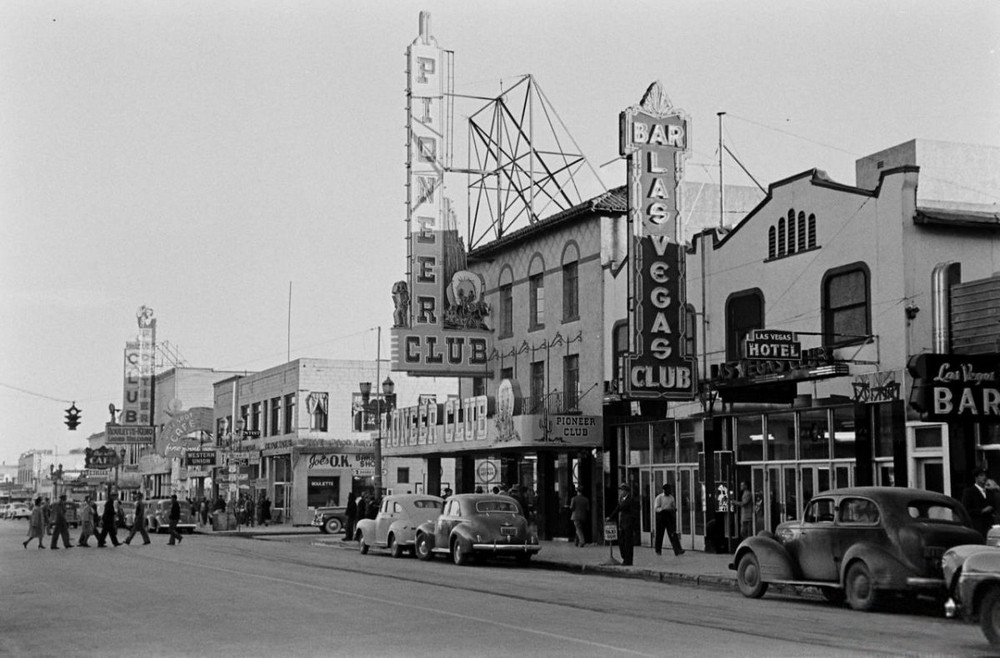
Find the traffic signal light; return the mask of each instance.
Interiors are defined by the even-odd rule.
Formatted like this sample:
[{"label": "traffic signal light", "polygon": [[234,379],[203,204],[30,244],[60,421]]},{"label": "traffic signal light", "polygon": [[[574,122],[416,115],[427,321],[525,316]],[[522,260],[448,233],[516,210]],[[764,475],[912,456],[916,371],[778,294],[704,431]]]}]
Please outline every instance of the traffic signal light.
[{"label": "traffic signal light", "polygon": [[66,419],[65,423],[70,430],[76,430],[76,429],[80,423],[80,410],[76,407],[74,402],[71,407],[66,410]]}]

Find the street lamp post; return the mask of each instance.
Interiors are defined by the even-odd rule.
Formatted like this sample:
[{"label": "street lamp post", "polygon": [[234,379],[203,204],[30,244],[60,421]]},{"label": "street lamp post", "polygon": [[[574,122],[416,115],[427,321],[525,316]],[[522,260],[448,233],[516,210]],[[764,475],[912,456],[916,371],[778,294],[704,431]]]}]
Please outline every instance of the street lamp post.
[{"label": "street lamp post", "polygon": [[[371,398],[371,390],[372,386],[371,382],[359,382],[359,389],[362,397],[361,420],[361,428],[363,432],[367,426],[367,414]],[[381,459],[380,448],[380,444],[376,440],[374,457],[375,459],[374,482],[376,496],[380,495],[381,484],[382,484],[380,464]]]},{"label": "street lamp post", "polygon": [[391,402],[394,397],[394,392],[395,384],[388,376],[381,384],[383,396],[378,405],[378,435],[375,446],[376,485],[381,496],[382,478],[382,451],[383,411],[387,420],[392,406]]}]

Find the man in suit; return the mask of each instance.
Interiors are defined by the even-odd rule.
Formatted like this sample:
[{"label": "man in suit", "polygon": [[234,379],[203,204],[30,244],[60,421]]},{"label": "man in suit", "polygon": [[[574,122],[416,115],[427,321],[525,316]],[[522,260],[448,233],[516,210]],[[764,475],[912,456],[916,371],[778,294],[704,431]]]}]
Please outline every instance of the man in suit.
[{"label": "man in suit", "polygon": [[620,494],[618,504],[607,518],[608,522],[615,518],[618,522],[618,542],[623,566],[631,566],[633,562],[635,538],[639,522],[639,507],[628,484],[622,483],[619,488]]},{"label": "man in suit", "polygon": [[117,536],[117,516],[115,506],[117,495],[112,493],[106,501],[101,518],[101,530],[97,537],[98,547],[105,547],[108,535],[110,535],[113,546],[118,547],[120,543]]},{"label": "man in suit", "polygon": [[991,503],[986,489],[987,471],[983,468],[977,468],[973,473],[974,481],[973,485],[965,488],[962,495],[962,503],[972,519],[973,527],[986,537],[994,522],[994,509]]},{"label": "man in suit", "polygon": [[146,517],[145,506],[142,493],[136,493],[136,503],[131,531],[130,532],[124,543],[129,544],[137,532],[141,533],[143,540],[143,544],[147,545],[151,543],[145,526]]},{"label": "man in suit", "polygon": [[58,549],[58,541],[61,536],[65,548],[71,548],[68,523],[66,516],[66,494],[61,494],[57,502],[52,507],[52,511],[53,529],[50,549]]},{"label": "man in suit", "polygon": [[168,516],[170,538],[167,545],[174,545],[176,538],[176,543],[180,543],[183,538],[177,528],[181,516],[180,507],[176,494],[171,495],[171,504]]}]

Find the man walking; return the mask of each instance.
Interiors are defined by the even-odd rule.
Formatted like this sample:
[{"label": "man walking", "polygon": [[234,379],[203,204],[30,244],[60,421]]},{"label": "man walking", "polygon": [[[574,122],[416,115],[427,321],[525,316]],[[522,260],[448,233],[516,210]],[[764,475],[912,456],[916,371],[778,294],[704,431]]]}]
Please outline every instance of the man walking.
[{"label": "man walking", "polygon": [[130,545],[131,540],[137,532],[141,533],[143,540],[143,545],[147,545],[151,543],[145,526],[146,521],[145,505],[142,492],[136,494],[136,504],[134,512],[134,516],[131,530],[124,543]]},{"label": "man walking", "polygon": [[101,530],[97,537],[98,547],[105,547],[107,537],[110,536],[113,546],[118,547],[120,543],[117,536],[117,518],[115,504],[117,498],[117,494],[111,493],[106,501],[101,518]]},{"label": "man walking", "polygon": [[61,494],[58,500],[53,506],[52,515],[53,529],[50,549],[58,549],[58,542],[60,537],[62,538],[64,547],[71,548],[68,524],[66,516],[66,494]]},{"label": "man walking", "polygon": [[662,493],[658,494],[654,501],[654,506],[656,525],[656,537],[654,548],[657,555],[662,555],[663,534],[666,533],[675,554],[679,556],[686,551],[681,547],[676,531],[676,500],[673,495],[671,485],[665,483],[662,488]]},{"label": "man walking", "polygon": [[174,545],[176,538],[176,543],[180,543],[183,538],[177,529],[177,525],[180,519],[180,505],[175,494],[171,496],[171,504],[168,517],[170,538],[167,545]]},{"label": "man walking", "polygon": [[620,492],[619,503],[607,518],[608,522],[617,517],[618,525],[618,542],[623,566],[631,566],[633,562],[635,534],[638,527],[639,517],[639,508],[628,484],[622,483],[619,488]]},{"label": "man walking", "polygon": [[89,547],[88,538],[95,534],[95,509],[92,505],[90,496],[86,496],[84,502],[79,511],[80,519],[81,533],[76,546]]},{"label": "man walking", "polygon": [[585,495],[580,490],[576,490],[576,494],[572,498],[570,502],[571,520],[575,528],[576,534],[575,546],[583,548],[586,544],[584,525],[589,519],[589,501]]}]

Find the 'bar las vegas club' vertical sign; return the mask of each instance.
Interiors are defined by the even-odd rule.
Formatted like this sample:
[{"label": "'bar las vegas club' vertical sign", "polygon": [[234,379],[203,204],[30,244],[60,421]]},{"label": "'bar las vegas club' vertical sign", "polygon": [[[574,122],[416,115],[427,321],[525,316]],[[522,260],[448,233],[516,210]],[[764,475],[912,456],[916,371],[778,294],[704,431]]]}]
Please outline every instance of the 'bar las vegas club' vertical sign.
[{"label": "'bar las vegas club' vertical sign", "polygon": [[633,343],[626,369],[624,392],[630,398],[689,400],[695,397],[697,387],[696,362],[693,355],[684,354],[685,311],[684,258],[679,238],[680,185],[689,139],[689,123],[684,113],[672,107],[659,82],[655,82],[648,88],[639,104],[620,113],[620,154],[627,157],[630,237],[629,250],[632,297],[629,314]]}]

